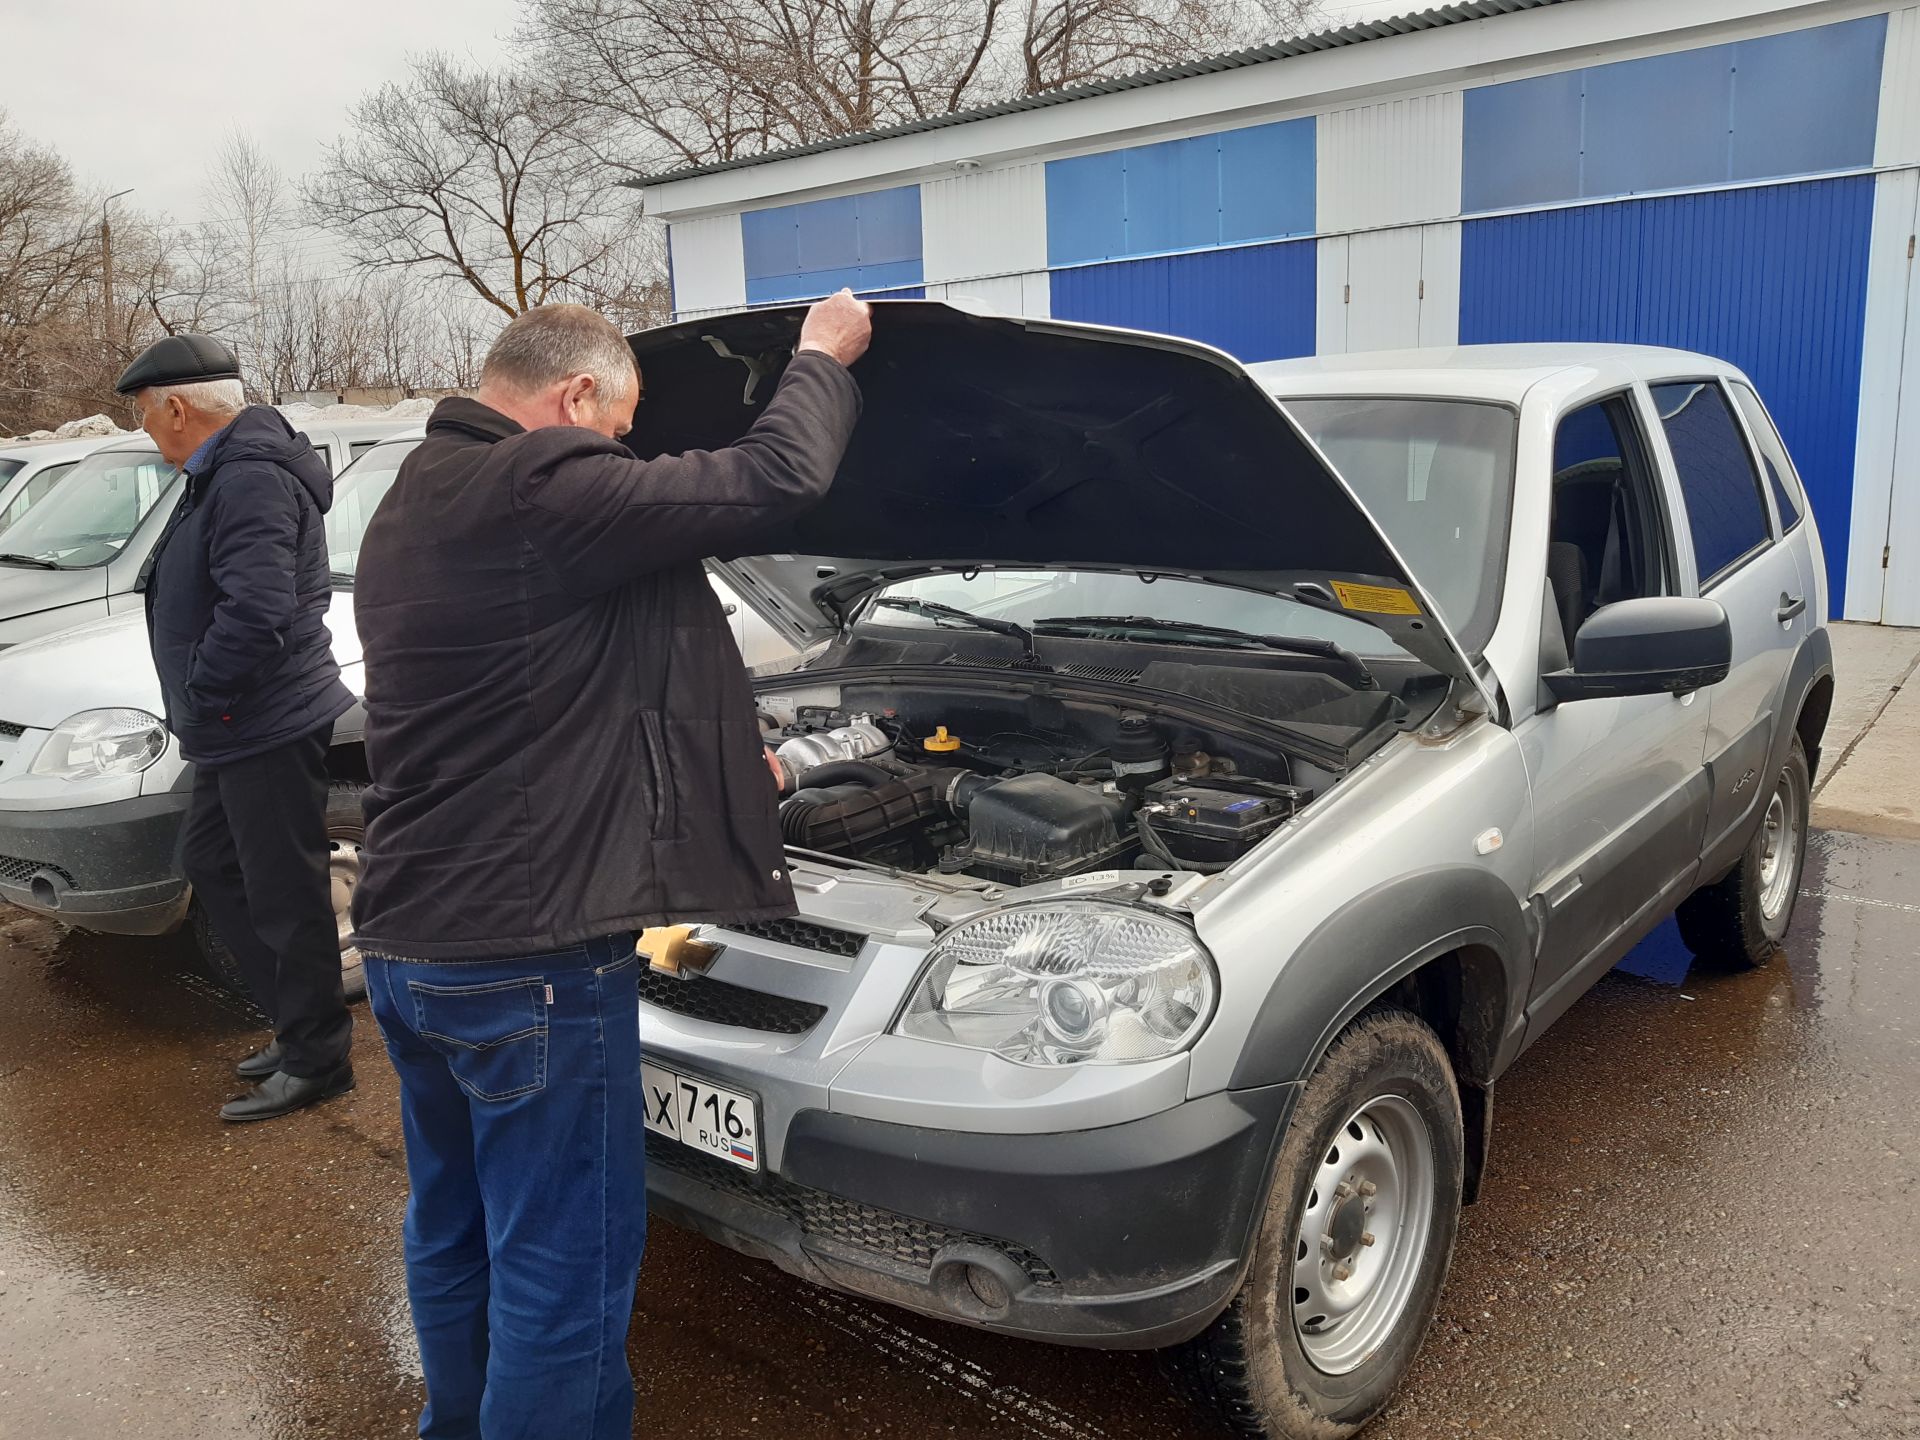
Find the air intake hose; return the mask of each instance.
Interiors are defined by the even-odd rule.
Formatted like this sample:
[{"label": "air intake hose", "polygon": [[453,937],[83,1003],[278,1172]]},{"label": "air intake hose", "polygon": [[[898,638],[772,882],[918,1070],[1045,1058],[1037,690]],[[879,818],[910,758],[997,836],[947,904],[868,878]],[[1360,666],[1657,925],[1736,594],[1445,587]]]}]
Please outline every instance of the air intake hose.
[{"label": "air intake hose", "polygon": [[976,779],[970,772],[947,768],[922,770],[905,777],[892,777],[877,768],[850,761],[845,769],[873,770],[886,777],[878,783],[868,783],[865,776],[826,786],[810,784],[790,797],[780,805],[780,822],[784,841],[799,847],[836,853],[860,848],[912,824],[963,809],[967,795],[953,793],[971,789],[958,782]]}]

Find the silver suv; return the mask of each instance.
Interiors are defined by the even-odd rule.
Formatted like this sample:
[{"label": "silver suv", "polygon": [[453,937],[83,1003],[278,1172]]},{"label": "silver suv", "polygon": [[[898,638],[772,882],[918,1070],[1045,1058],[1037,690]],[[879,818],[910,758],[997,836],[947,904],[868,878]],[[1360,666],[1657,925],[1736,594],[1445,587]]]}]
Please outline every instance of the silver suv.
[{"label": "silver suv", "polygon": [[[799,667],[756,681],[766,739],[790,779],[781,812],[798,918],[643,936],[649,1199],[657,1214],[821,1284],[999,1332],[1081,1346],[1168,1348],[1188,1386],[1247,1434],[1347,1435],[1382,1408],[1420,1344],[1488,1152],[1494,1084],[1525,1046],[1669,913],[1703,961],[1764,964],[1792,914],[1831,682],[1825,559],[1792,464],[1748,379],[1708,356],[1609,345],[1478,348],[1243,366],[1199,344],[1062,323],[981,318],[911,301],[883,308],[862,374],[866,411],[832,495],[759,556],[723,566],[735,590],[808,650]],[[632,442],[641,455],[731,441],[754,416],[794,339],[795,311],[702,320],[637,338],[649,395]]]}]

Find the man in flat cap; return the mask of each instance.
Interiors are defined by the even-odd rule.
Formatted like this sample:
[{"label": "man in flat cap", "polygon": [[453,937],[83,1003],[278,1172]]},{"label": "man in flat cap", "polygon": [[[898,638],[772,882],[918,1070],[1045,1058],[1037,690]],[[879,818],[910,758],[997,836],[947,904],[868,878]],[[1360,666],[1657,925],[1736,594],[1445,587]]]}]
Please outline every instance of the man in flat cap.
[{"label": "man in flat cap", "polygon": [[352,1089],[351,1023],[342,988],[337,929],[330,896],[324,814],[328,782],[326,759],[333,723],[354,703],[338,672],[325,622],[332,588],[322,519],[333,498],[329,467],[274,408],[246,405],[237,359],[228,347],[207,335],[174,335],[150,345],[123,373],[115,388],[130,399],[163,458],[185,472],[185,488],[154,552],[145,598],[149,635],[170,729],[197,773],[182,841],[182,868],[215,928],[240,962],[255,1000],[275,1023],[275,1039],[236,1067],[255,1086],[220,1111],[227,1121],[271,1119]]}]

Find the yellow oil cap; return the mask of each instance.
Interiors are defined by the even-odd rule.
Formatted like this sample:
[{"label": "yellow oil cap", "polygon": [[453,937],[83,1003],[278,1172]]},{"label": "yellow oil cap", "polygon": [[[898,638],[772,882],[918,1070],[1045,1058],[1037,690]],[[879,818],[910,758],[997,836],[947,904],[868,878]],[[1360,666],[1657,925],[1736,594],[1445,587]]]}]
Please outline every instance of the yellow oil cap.
[{"label": "yellow oil cap", "polygon": [[947,727],[941,725],[937,727],[935,735],[924,740],[923,747],[928,752],[943,753],[957,751],[963,742],[957,737],[949,735]]}]

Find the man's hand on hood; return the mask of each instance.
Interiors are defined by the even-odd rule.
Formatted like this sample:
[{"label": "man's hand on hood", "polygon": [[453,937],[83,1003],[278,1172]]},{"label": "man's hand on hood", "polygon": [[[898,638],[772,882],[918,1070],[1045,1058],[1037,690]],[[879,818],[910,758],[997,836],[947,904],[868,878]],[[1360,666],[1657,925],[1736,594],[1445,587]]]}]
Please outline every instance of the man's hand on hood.
[{"label": "man's hand on hood", "polygon": [[798,347],[798,351],[818,350],[832,357],[844,366],[850,366],[865,353],[871,338],[871,306],[855,297],[849,289],[842,290],[811,306],[803,323]]}]

